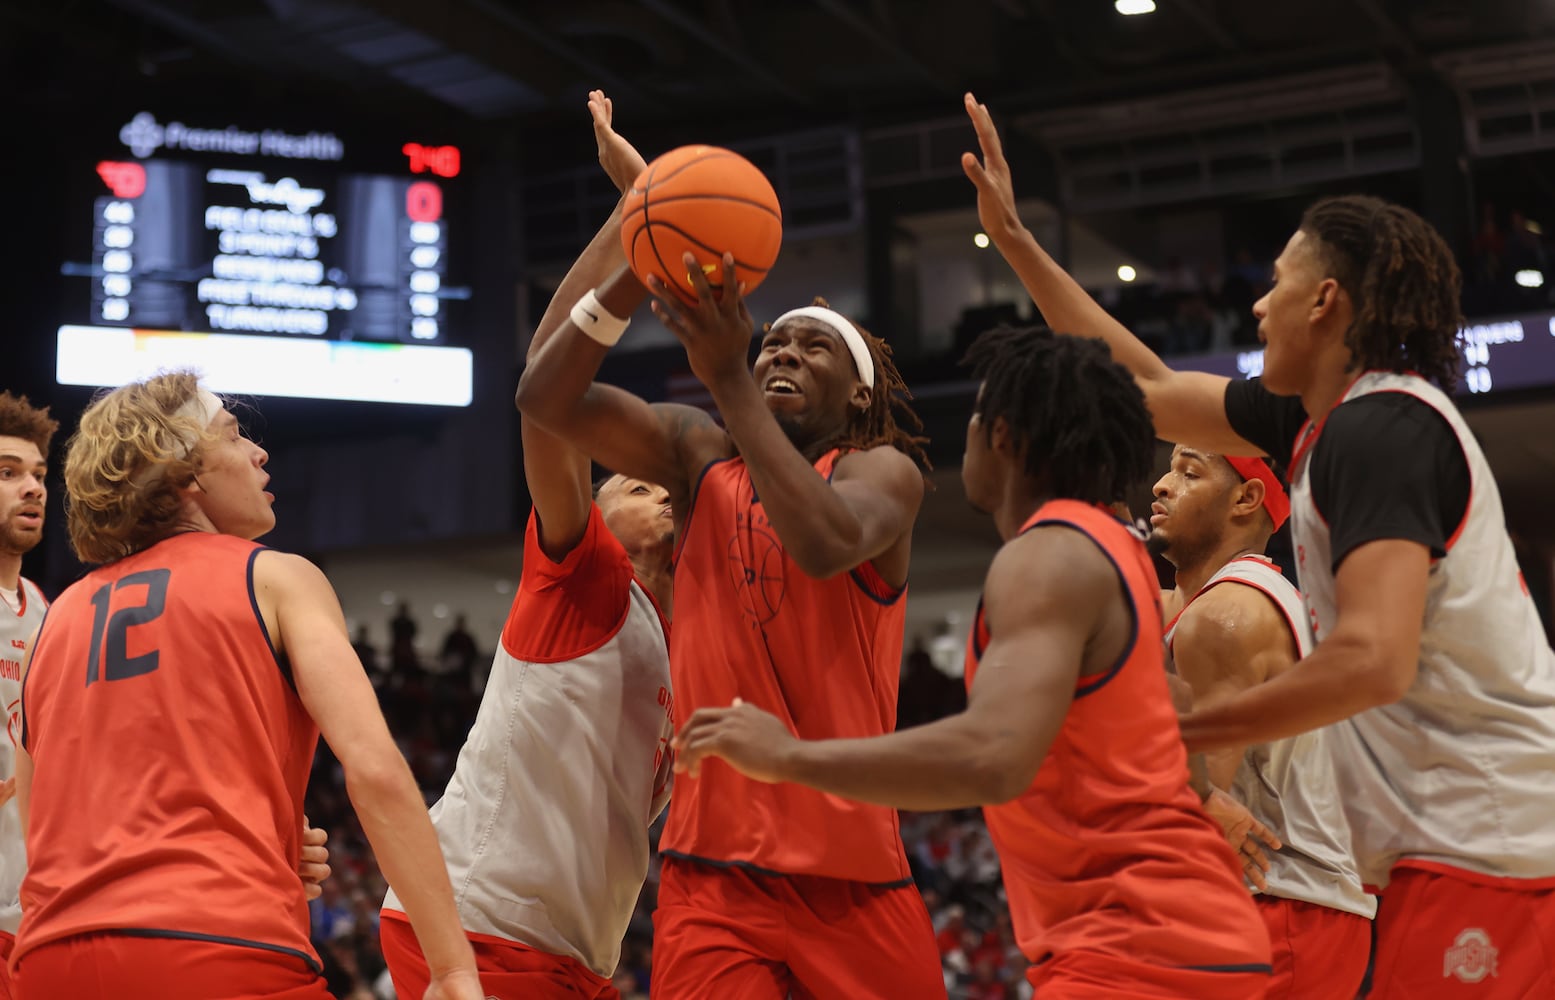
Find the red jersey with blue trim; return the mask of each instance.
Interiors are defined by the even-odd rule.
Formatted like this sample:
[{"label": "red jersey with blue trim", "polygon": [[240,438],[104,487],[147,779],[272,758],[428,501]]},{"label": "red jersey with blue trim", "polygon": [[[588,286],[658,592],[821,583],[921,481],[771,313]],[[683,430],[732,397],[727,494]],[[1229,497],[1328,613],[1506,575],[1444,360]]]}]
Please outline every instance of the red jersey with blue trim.
[{"label": "red jersey with blue trim", "polygon": [[[1068,499],[1043,504],[1021,530],[1077,530],[1091,540],[1114,566],[1134,623],[1133,639],[1123,657],[1103,674],[1080,677],[1064,722],[1031,785],[1015,800],[983,809],[999,855],[1018,944],[1033,963],[1073,951],[1110,954],[1160,966],[1251,971],[1270,967],[1270,945],[1231,848],[1188,784],[1187,759],[1167,685],[1157,578],[1140,538],[1130,527],[1100,507]],[[990,635],[980,606],[965,661],[969,689]]]},{"label": "red jersey with blue trim", "polygon": [[[799,738],[871,737],[894,731],[905,612],[905,592],[889,589],[869,563],[826,580],[811,578],[791,559],[768,520],[742,458],[714,462],[703,473],[684,527],[675,569],[675,623],[669,650],[678,722],[699,708],[728,706],[737,698],[778,715]],[[793,784],[766,784],[743,777],[721,760],[705,760],[699,778],[679,774],[660,848],[675,856],[789,874],[814,875],[874,883],[908,883],[910,874],[894,809],[851,801]],[[815,463],[816,474],[829,479],[841,453],[833,449]]]},{"label": "red jersey with blue trim", "polygon": [[32,653],[23,691],[23,742],[34,763],[17,957],[52,940],[96,931],[213,941],[293,955],[317,970],[304,887],[298,875],[304,793],[319,733],[273,648],[258,608],[252,568],[262,546],[231,536],[191,531],[94,570],[64,591],[50,609]]}]

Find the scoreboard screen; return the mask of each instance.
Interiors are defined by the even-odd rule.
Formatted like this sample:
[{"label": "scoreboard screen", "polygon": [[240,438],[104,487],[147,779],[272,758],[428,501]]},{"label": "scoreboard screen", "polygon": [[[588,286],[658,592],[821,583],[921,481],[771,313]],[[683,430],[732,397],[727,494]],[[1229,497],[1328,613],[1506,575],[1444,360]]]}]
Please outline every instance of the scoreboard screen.
[{"label": "scoreboard screen", "polygon": [[448,281],[450,216],[461,166],[458,147],[407,143],[348,153],[346,142],[334,134],[164,122],[142,111],[122,125],[107,157],[81,166],[97,195],[77,222],[91,231],[91,260],[66,263],[64,273],[81,277],[81,320],[59,330],[56,375],[63,385],[116,385],[170,367],[195,367],[214,390],[264,395],[468,406],[471,398],[471,352],[446,342],[460,302],[469,293]]}]

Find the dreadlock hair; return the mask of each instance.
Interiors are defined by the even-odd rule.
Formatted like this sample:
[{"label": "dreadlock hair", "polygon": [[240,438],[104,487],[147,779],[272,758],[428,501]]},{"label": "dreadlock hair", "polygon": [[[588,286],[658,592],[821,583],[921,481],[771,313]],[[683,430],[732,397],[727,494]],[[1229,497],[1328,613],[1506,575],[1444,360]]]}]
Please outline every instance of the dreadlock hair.
[{"label": "dreadlock hair", "polygon": [[26,440],[37,447],[41,455],[47,458],[51,441],[59,426],[58,422],[49,418],[49,407],[33,407],[26,396],[15,396],[8,392],[0,392],[0,436],[9,436]]},{"label": "dreadlock hair", "polygon": [[[860,334],[868,347],[875,369],[875,383],[868,408],[853,414],[844,436],[834,444],[841,449],[865,450],[883,445],[891,446],[909,456],[926,475],[933,468],[923,446],[930,440],[921,434],[922,421],[909,405],[912,395],[894,363],[890,345],[850,318],[850,322]],[[810,305],[831,309],[831,305],[822,297],[816,296]],[[903,420],[900,425],[896,418],[898,412]],[[764,330],[770,331],[771,323],[764,325]]]},{"label": "dreadlock hair", "polygon": [[1142,392],[1129,372],[1113,360],[1103,340],[1056,335],[1046,327],[1015,328],[1002,325],[981,335],[969,348],[963,362],[983,384],[975,408],[990,444],[995,418],[1004,417],[1027,475],[1042,482],[1058,498],[1105,504],[1120,502],[1150,475],[1154,458],[1154,427]]},{"label": "dreadlock hair", "polygon": [[1457,380],[1459,362],[1461,273],[1451,251],[1439,233],[1415,212],[1371,196],[1351,195],[1320,200],[1305,211],[1299,229],[1313,239],[1318,259],[1349,295],[1354,305],[1354,318],[1344,338],[1353,358],[1352,367],[1416,372],[1451,393]]}]

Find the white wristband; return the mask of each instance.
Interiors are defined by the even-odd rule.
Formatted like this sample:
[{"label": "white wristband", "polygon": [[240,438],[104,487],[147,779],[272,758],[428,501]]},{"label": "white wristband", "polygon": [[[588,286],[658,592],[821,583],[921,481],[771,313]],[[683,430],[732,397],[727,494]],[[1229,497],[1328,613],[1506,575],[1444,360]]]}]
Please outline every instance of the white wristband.
[{"label": "white wristband", "polygon": [[604,309],[596,297],[595,290],[589,289],[571,309],[570,318],[574,325],[584,334],[606,347],[612,347],[619,341],[631,320],[616,317]]}]

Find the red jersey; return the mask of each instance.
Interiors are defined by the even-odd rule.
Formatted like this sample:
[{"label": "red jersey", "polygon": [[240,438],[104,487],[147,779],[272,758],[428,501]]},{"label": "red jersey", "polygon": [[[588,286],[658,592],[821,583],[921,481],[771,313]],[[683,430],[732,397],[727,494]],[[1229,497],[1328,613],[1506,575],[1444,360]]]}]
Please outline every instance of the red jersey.
[{"label": "red jersey", "polygon": [[52,606],[37,642],[23,689],[24,744],[35,764],[17,956],[51,940],[96,931],[210,940],[292,954],[320,969],[309,939],[309,911],[298,872],[303,796],[319,732],[294,690],[287,664],[278,659],[257,608],[252,569],[261,545],[229,536],[190,531],[93,571],[67,589]]},{"label": "red jersey", "polygon": [[[1098,506],[1060,499],[1043,505],[1023,526],[1023,532],[1041,525],[1064,525],[1085,535],[1108,557],[1119,575],[1135,625],[1133,642],[1124,657],[1105,673],[1080,678],[1064,722],[1030,787],[1014,801],[983,808],[1000,859],[1013,922],[1021,949],[1033,963],[1073,951],[1112,954],[1160,966],[1247,969],[1270,964],[1270,946],[1232,850],[1189,786],[1187,760],[1164,673],[1158,580],[1141,540],[1122,522]],[[980,607],[967,654],[966,679],[969,689],[990,636]]]},{"label": "red jersey", "polygon": [[[904,592],[888,588],[870,563],[823,581],[807,576],[793,561],[769,523],[742,458],[713,462],[701,476],[677,551],[670,661],[678,721],[700,708],[729,706],[736,697],[779,716],[799,738],[869,737],[894,731],[905,612]],[[911,879],[894,809],[850,801],[793,784],[764,784],[743,777],[719,759],[704,761],[699,779],[679,774],[660,848],[671,855],[790,874],[814,875],[874,883],[905,883]],[[833,449],[815,463],[816,474],[829,479],[840,452]]]}]

